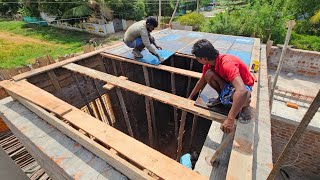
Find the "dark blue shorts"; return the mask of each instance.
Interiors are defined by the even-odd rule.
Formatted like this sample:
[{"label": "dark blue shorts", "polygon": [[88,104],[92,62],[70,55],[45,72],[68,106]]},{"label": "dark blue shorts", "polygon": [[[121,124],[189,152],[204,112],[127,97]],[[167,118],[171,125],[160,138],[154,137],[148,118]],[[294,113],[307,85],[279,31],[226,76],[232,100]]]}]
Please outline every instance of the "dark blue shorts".
[{"label": "dark blue shorts", "polygon": [[[225,85],[220,94],[220,100],[223,105],[232,105],[232,97],[235,91],[235,89],[231,83],[229,83]],[[252,86],[249,86],[245,85],[246,89],[250,92],[252,92]]]},{"label": "dark blue shorts", "polygon": [[133,48],[140,47],[143,43],[141,38],[139,37],[140,38],[136,38],[134,41],[130,42],[125,42],[124,40],[124,42],[128,47]]}]

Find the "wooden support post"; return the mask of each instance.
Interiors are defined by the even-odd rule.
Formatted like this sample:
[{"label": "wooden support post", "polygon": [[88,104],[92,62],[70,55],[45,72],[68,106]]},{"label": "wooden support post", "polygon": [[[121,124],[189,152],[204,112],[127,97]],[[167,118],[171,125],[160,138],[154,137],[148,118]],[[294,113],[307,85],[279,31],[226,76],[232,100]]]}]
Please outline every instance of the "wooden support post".
[{"label": "wooden support post", "polygon": [[190,151],[192,146],[193,140],[193,136],[194,138],[195,131],[197,127],[198,120],[198,116],[194,115],[193,120],[191,133],[189,145],[189,149]]},{"label": "wooden support post", "polygon": [[182,147],[183,146],[182,142],[185,129],[185,126],[187,113],[186,111],[182,111],[181,116],[181,121],[179,131],[178,141],[177,154],[176,160],[179,161],[180,155],[181,157]]},{"label": "wooden support post", "polygon": [[273,168],[268,177],[267,180],[272,180],[275,178],[284,162],[289,154],[291,149],[294,147],[303,134],[308,125],[318,110],[320,106],[320,91],[318,91],[317,95],[311,104],[309,108],[305,114],[303,118],[294,132],[289,141],[285,147],[277,160],[275,166],[274,164]]},{"label": "wooden support post", "polygon": [[[174,124],[175,128],[175,137],[178,138],[178,115],[177,108],[175,107],[173,107]],[[175,78],[175,74],[173,73],[171,73],[171,88],[172,94],[176,94]],[[172,57],[171,60],[171,66],[174,67],[174,62]]]},{"label": "wooden support post", "polygon": [[93,110],[90,105],[88,100],[85,94],[82,93],[80,86],[80,84],[75,74],[76,73],[72,73],[71,75],[76,84],[78,90],[82,98],[82,99],[89,111],[90,115],[94,116],[94,114]]},{"label": "wooden support post", "polygon": [[133,133],[130,122],[128,114],[124,101],[121,91],[119,88],[116,88],[116,92],[121,106],[122,111],[124,116],[125,122],[126,125],[130,136],[134,138]]},{"label": "wooden support post", "polygon": [[283,47],[281,55],[277,69],[273,82],[270,97],[270,107],[271,111],[272,109],[274,94],[275,89],[278,78],[279,75],[282,68],[283,63],[287,48],[291,35],[291,33],[294,22],[293,20],[290,20],[289,23],[288,31],[287,32],[284,47]]},{"label": "wooden support post", "polygon": [[211,165],[212,165],[217,158],[223,151],[232,140],[234,136],[234,132],[230,133],[229,133],[226,138],[225,138],[217,149],[214,154],[211,158],[208,156],[205,158],[208,164]]},{"label": "wooden support post", "polygon": [[[153,100],[150,98],[146,98],[147,118],[148,116],[148,110],[150,114],[150,123],[152,123],[152,126],[149,127],[153,129],[154,130],[149,130],[149,133],[150,133],[151,131],[151,135],[149,134],[149,138],[150,138],[150,135],[152,140],[153,141],[153,136],[152,132],[153,132],[156,140],[156,144],[158,141],[158,135],[156,123],[154,108]],[[148,69],[144,66],[142,66],[144,74],[145,82],[147,86],[151,87],[151,85],[149,77]],[[153,143],[152,141],[152,146],[153,148]],[[148,109],[147,107],[148,104]],[[151,114],[150,112],[151,109]],[[148,120],[149,121],[149,117]],[[147,123],[149,124],[149,122]]]},{"label": "wooden support post", "polygon": [[154,145],[153,141],[152,122],[150,108],[150,99],[147,97],[145,97],[146,110],[147,118],[148,129],[149,141],[150,147],[153,147]]},{"label": "wooden support post", "polygon": [[[190,90],[191,86],[190,88],[191,84],[191,77],[188,77],[187,92],[186,96],[188,99],[188,97],[190,93]],[[192,71],[194,62],[194,60],[190,59],[190,65],[189,70]]]},{"label": "wooden support post", "polygon": [[101,107],[103,111],[105,116],[104,116],[106,119],[107,120],[103,122],[106,122],[107,124],[111,124],[111,120],[110,115],[109,115],[104,103],[105,103],[102,98],[102,94],[100,93],[97,85],[95,79],[92,79],[92,84],[95,88],[96,92],[98,95],[99,100],[101,105]]},{"label": "wooden support post", "polygon": [[[134,112],[134,108],[131,98],[128,97],[128,93],[129,92],[125,91],[124,90],[123,97],[125,97],[127,106],[127,110],[128,108],[131,115],[131,118],[133,122],[134,129],[136,136],[137,139],[141,138],[140,137],[138,122],[136,118],[135,117]],[[120,79],[125,80],[129,80],[127,79],[129,78],[125,77],[127,73],[126,74],[126,69],[124,67],[122,62],[120,60],[119,65],[120,63],[120,68],[122,75],[121,77],[120,75]],[[113,67],[116,68],[114,61],[113,62]]]},{"label": "wooden support post", "polygon": [[[133,137],[134,137],[130,122],[127,110],[123,97],[121,90],[120,90],[117,86],[116,91],[121,107],[122,111],[124,116],[125,122],[126,125],[130,136]],[[116,76],[118,75],[118,73],[115,62],[113,61],[112,60],[113,69]]]}]

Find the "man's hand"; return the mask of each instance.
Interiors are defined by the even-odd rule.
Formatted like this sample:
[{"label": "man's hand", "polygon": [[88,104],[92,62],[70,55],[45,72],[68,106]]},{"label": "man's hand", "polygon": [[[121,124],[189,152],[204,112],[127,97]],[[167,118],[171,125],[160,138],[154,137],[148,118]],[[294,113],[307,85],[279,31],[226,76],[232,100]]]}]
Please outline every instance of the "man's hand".
[{"label": "man's hand", "polygon": [[222,123],[220,128],[223,132],[228,133],[232,132],[234,129],[235,119],[229,118],[228,118]]},{"label": "man's hand", "polygon": [[162,47],[158,46],[155,47],[159,50],[162,50]]}]

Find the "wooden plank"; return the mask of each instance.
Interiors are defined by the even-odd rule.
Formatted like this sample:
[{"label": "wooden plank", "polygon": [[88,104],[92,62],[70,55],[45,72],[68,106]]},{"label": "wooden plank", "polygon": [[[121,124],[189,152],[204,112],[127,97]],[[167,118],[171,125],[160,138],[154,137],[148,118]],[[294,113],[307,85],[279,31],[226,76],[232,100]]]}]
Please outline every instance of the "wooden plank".
[{"label": "wooden plank", "polygon": [[[105,145],[116,150],[118,153],[127,158],[131,161],[140,165],[142,168],[147,169],[163,179],[205,179],[201,175],[193,171],[192,171],[159,152],[156,151],[151,148],[119,131],[89,115],[85,113],[80,110],[73,107],[71,111],[63,116],[63,119],[67,121],[74,126],[86,132],[91,135]],[[61,106],[72,106],[62,101],[57,98],[53,97],[51,98],[47,98],[47,101],[51,104],[57,104],[57,103]],[[36,99],[31,99],[28,97],[33,96],[31,92],[28,94],[24,94],[26,99],[42,107],[45,103]],[[50,97],[50,94],[30,84],[29,83],[28,88],[32,87],[38,89],[38,96]],[[13,82],[7,81],[8,86],[15,87],[21,84],[21,82]],[[26,86],[27,82],[23,84]],[[51,108],[47,110],[52,111]],[[14,89],[12,93],[15,93]]]},{"label": "wooden plank", "polygon": [[149,87],[127,80],[122,80],[120,81],[118,77],[88,68],[79,65],[73,64],[69,64],[63,67],[72,71],[100,80],[107,83],[110,83],[119,87],[133,92],[137,94],[146,96],[159,101],[173,106],[177,108],[199,116],[203,117],[207,119],[216,121],[222,123],[227,117],[218,113],[203,109],[195,106],[194,101],[175,95],[162,91]]},{"label": "wooden plank", "polygon": [[213,156],[211,158],[208,156],[207,155],[206,160],[210,166],[211,165],[212,165],[218,157],[225,149],[230,142],[230,140],[231,142],[234,136],[234,132],[231,133],[229,133],[225,139],[223,141],[215,152]]},{"label": "wooden plank", "polygon": [[187,70],[173,67],[164,65],[160,65],[162,64],[156,66],[154,65],[144,63],[134,60],[122,57],[117,56],[112,54],[105,53],[101,53],[102,56],[113,60],[121,61],[130,63],[140,65],[147,67],[161,70],[166,71],[172,73],[178,74],[199,79],[201,78],[202,74],[197,72]]},{"label": "wooden plank", "polygon": [[71,111],[73,107],[71,105],[65,104],[67,105],[60,105],[64,103],[64,101],[60,100],[56,103],[52,103],[50,102],[50,98],[57,98],[53,96],[54,95],[48,93],[48,96],[42,96],[40,95],[42,90],[34,86],[30,86],[28,85],[30,84],[25,81],[20,81],[19,84],[13,84],[13,82],[9,81],[10,80],[0,81],[0,86],[4,88],[8,92],[14,92],[18,95],[27,99],[28,100],[32,100],[38,102],[38,106],[41,102],[43,108],[48,109],[49,109],[56,114],[60,116],[61,116]]},{"label": "wooden plank", "polygon": [[[253,161],[253,154],[254,138],[255,120],[256,116],[255,111],[258,98],[257,93],[258,86],[256,82],[253,87],[253,91],[251,94],[251,100],[250,108],[252,117],[251,121],[247,124],[243,124],[238,121],[232,148],[227,175],[227,179],[233,179],[231,180],[240,179],[252,179],[253,177],[252,169]],[[255,60],[260,60],[260,39],[256,38],[254,43],[253,52],[252,50],[251,64]]]},{"label": "wooden plank", "polygon": [[69,59],[52,64],[36,69],[17,75],[11,78],[14,79],[12,80],[18,81],[41,73],[46,72],[53,69],[58,68],[64,65],[82,60],[96,55],[101,53],[108,49],[113,48],[114,48],[123,44],[122,42],[117,44],[103,48],[92,52],[83,54]]},{"label": "wooden plank", "polygon": [[81,133],[75,129],[65,123],[50,113],[38,106],[12,93],[11,95],[15,97],[18,101],[45,121],[50,124],[69,137],[102,159],[107,162],[113,167],[124,174],[131,179],[153,179],[147,175],[141,170],[131,164],[118,156],[112,152],[112,149],[109,150],[99,144]]}]

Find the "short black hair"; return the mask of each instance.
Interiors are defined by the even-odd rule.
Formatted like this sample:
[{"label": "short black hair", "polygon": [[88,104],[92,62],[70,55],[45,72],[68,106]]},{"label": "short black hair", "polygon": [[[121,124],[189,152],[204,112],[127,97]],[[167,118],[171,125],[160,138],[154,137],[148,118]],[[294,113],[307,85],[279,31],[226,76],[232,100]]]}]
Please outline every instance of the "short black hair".
[{"label": "short black hair", "polygon": [[158,21],[153,17],[151,16],[147,18],[146,23],[147,25],[151,25],[155,27],[158,27]]},{"label": "short black hair", "polygon": [[218,57],[219,53],[219,51],[215,49],[213,45],[206,39],[200,39],[202,40],[198,40],[193,46],[191,53],[195,55],[197,57],[203,58],[207,58],[209,60],[214,60]]}]

